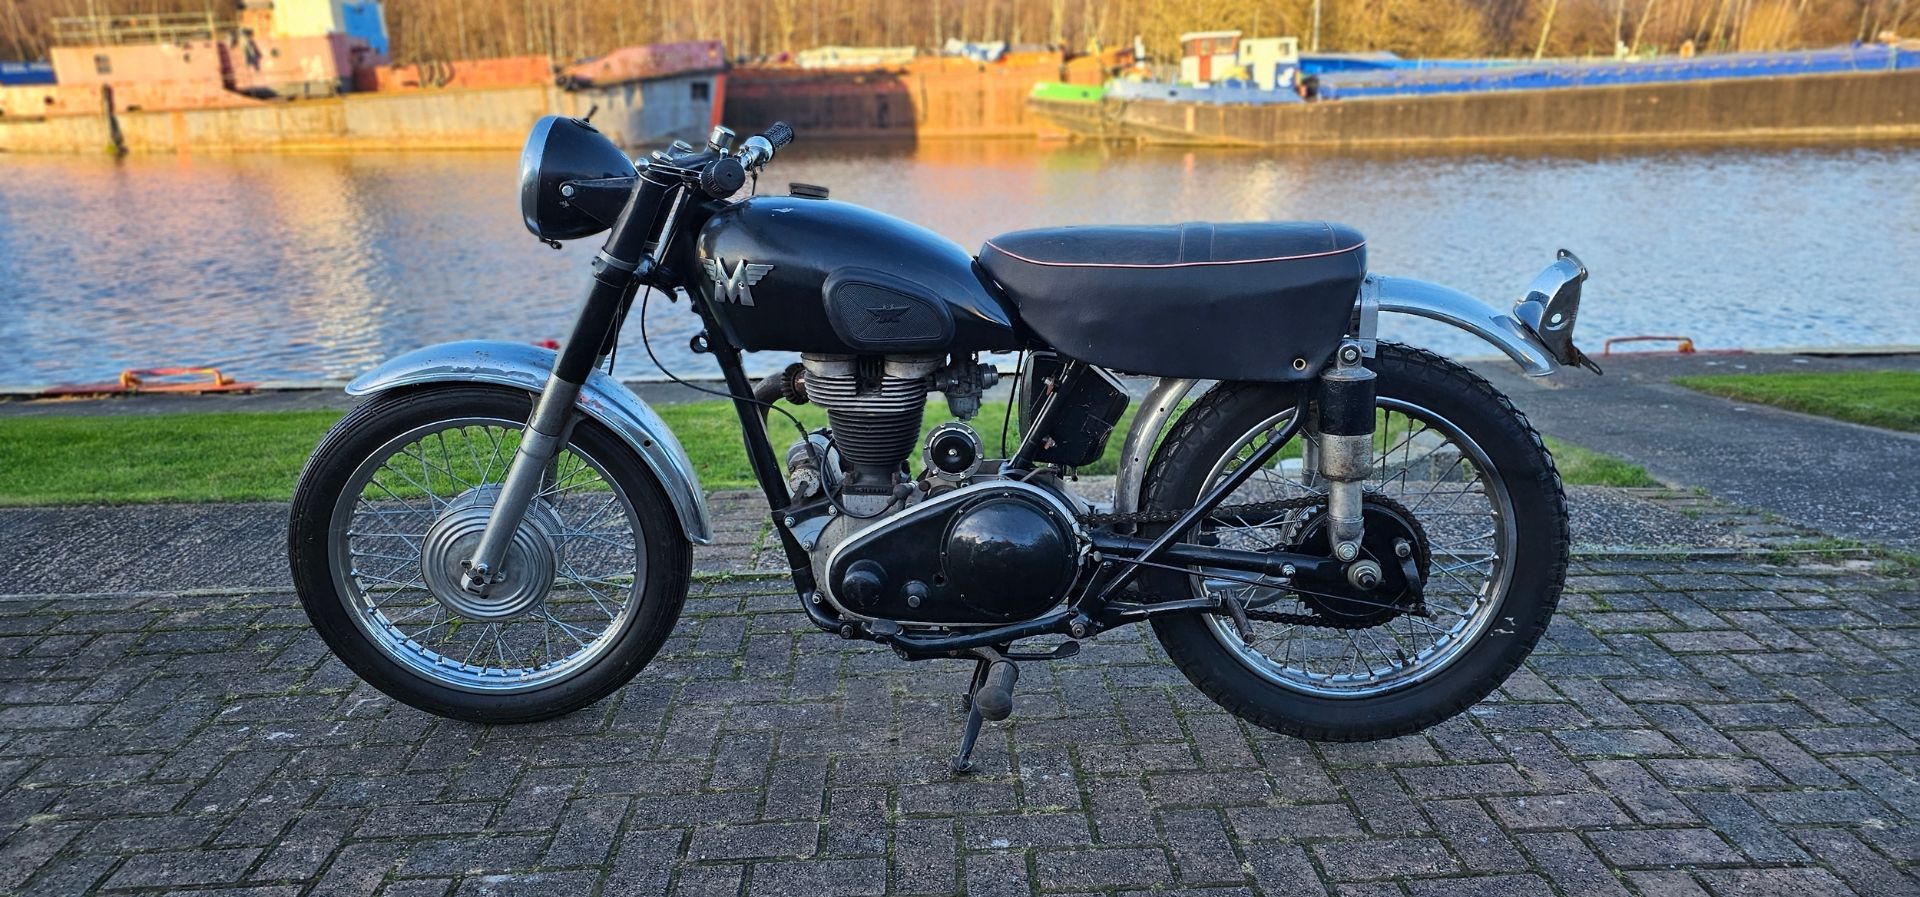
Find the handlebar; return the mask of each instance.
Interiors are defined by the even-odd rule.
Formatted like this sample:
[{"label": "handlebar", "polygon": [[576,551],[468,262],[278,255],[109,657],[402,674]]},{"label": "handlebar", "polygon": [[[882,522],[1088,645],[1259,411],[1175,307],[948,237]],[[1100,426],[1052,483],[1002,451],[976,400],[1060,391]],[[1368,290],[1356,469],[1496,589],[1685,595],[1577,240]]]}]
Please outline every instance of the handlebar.
[{"label": "handlebar", "polygon": [[776,122],[759,135],[748,138],[744,143],[738,157],[748,170],[758,169],[772,159],[776,151],[790,143],[794,137],[794,130],[786,122]]},{"label": "handlebar", "polygon": [[730,196],[744,184],[747,175],[771,161],[777,149],[790,143],[795,135],[792,128],[784,122],[776,122],[761,134],[747,138],[738,154],[713,159],[701,169],[698,179],[699,186],[705,194],[716,199]]},{"label": "handlebar", "polygon": [[776,150],[789,144],[794,139],[794,131],[785,121],[773,123],[762,135],[769,141]]},{"label": "handlebar", "polygon": [[743,186],[747,176],[771,161],[778,149],[792,143],[794,130],[786,122],[776,122],[761,134],[746,138],[737,153],[726,155],[723,148],[711,146],[699,151],[688,151],[678,156],[656,153],[654,157],[660,163],[655,167],[678,175],[710,197],[717,199],[730,196]]}]

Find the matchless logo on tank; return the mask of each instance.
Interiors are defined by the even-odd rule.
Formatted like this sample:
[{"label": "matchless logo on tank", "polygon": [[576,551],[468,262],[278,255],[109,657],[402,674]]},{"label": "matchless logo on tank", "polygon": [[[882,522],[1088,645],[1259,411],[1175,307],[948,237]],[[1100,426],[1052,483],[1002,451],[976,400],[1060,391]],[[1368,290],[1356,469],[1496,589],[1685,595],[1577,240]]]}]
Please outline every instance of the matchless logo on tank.
[{"label": "matchless logo on tank", "polygon": [[731,272],[727,271],[725,259],[717,257],[712,259],[702,259],[701,264],[724,301],[731,302],[750,307],[755,305],[750,289],[752,285],[756,284],[774,267],[769,264],[751,263],[743,259],[736,263]]}]

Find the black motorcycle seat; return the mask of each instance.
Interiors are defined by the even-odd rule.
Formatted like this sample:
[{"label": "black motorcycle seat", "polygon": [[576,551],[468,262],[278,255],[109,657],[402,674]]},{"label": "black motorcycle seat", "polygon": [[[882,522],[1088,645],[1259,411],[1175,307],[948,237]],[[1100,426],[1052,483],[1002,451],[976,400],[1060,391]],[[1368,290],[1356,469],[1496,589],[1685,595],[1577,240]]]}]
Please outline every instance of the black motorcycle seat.
[{"label": "black motorcycle seat", "polygon": [[1365,271],[1365,239],[1351,227],[1325,222],[1252,222],[1150,226],[1075,226],[1018,231],[988,239],[978,256],[982,268],[1005,292],[1032,333],[1067,356],[1115,370],[1148,375],[1233,380],[1285,381],[1315,376],[1348,327]]}]

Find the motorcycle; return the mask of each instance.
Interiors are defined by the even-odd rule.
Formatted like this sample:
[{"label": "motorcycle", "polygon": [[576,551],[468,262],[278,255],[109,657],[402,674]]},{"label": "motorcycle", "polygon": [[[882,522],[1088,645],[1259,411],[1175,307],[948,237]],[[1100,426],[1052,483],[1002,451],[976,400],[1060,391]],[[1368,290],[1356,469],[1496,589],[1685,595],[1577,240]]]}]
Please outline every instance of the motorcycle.
[{"label": "motorcycle", "polygon": [[[694,466],[660,416],[608,373],[623,323],[638,302],[643,329],[653,295],[687,299],[704,328],[690,346],[717,362],[792,581],[801,611],[822,631],[891,647],[903,660],[971,660],[955,773],[968,771],[981,724],[1010,716],[1021,664],[1071,656],[1100,632],[1144,621],[1191,684],[1238,718],[1297,738],[1357,742],[1419,732],[1479,702],[1517,668],[1546,629],[1567,574],[1568,516],[1553,459],[1523,414],[1474,371],[1431,352],[1377,338],[1382,313],[1436,319],[1480,336],[1536,377],[1591,363],[1572,342],[1586,268],[1564,249],[1506,313],[1446,286],[1368,272],[1363,236],[1337,223],[1291,222],[1040,228],[992,237],[976,254],[917,226],[795,183],[788,195],[740,194],[794,135],[784,123],[740,142],[729,128],[634,161],[585,121],[549,116],[536,123],[520,161],[520,202],[527,229],[548,245],[607,232],[584,304],[559,351],[506,341],[451,342],[402,354],[351,382],[346,391],[365,398],[326,435],[304,469],[291,512],[292,576],[311,623],[348,668],[393,698],[439,716],[486,723],[543,721],[601,700],[645,668],[673,629],[689,587],[692,547],[716,538]],[[1018,353],[997,456],[971,423],[1000,374],[981,354]],[[1093,502],[1071,487],[1124,425],[1111,501]],[[793,351],[803,359],[776,376],[749,381],[742,352]],[[783,405],[821,405],[829,426],[808,431]],[[924,412],[937,392],[952,414],[922,438]],[[769,433],[790,421],[797,438],[779,455]],[[1152,378],[1137,403],[1116,373]]]}]

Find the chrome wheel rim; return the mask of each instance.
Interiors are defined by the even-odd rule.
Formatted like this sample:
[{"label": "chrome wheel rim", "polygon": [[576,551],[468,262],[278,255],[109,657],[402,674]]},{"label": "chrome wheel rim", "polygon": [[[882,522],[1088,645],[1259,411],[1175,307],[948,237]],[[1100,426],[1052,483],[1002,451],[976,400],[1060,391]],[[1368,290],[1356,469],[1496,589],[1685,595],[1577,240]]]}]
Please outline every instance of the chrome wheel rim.
[{"label": "chrome wheel rim", "polygon": [[[1508,593],[1516,541],[1510,492],[1482,448],[1451,420],[1417,404],[1383,396],[1378,399],[1373,475],[1366,484],[1368,491],[1400,502],[1425,528],[1432,555],[1426,602],[1431,620],[1402,614],[1376,627],[1347,630],[1254,620],[1252,641],[1244,638],[1230,618],[1209,614],[1205,619],[1211,634],[1243,665],[1269,683],[1322,698],[1363,698],[1408,687],[1430,678],[1457,662],[1488,631]],[[1233,504],[1325,494],[1324,485],[1312,474],[1313,440],[1303,435],[1300,453],[1271,462],[1225,501]],[[1246,574],[1208,575],[1203,571],[1190,578],[1196,596],[1218,595],[1262,610],[1307,613],[1310,608],[1278,581],[1247,582]],[[1297,512],[1254,521],[1210,521],[1208,528],[1222,546],[1260,550],[1283,544],[1306,525],[1305,515]],[[1210,472],[1208,483],[1218,482],[1266,438],[1271,438],[1293,415],[1289,409],[1243,434]]]},{"label": "chrome wheel rim", "polygon": [[576,445],[567,445],[554,462],[509,551],[507,569],[523,571],[497,595],[483,600],[458,594],[458,563],[487,516],[525,424],[512,420],[471,416],[422,424],[386,442],[356,467],[334,508],[329,530],[329,552],[337,593],[356,627],[387,657],[416,675],[447,687],[474,693],[511,694],[548,687],[580,674],[606,655],[639,606],[646,575],[639,519],[632,502],[602,464]]}]

